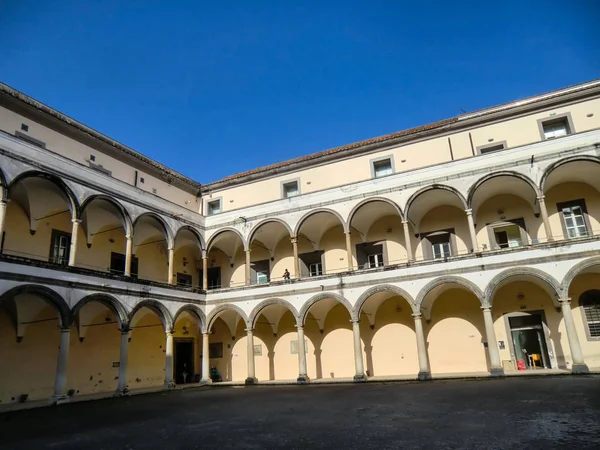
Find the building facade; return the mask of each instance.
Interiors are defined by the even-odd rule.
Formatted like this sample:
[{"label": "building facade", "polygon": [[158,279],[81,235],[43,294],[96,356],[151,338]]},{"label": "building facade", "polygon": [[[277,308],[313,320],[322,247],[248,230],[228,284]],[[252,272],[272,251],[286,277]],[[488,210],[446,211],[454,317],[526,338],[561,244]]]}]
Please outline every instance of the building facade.
[{"label": "building facade", "polygon": [[600,81],[594,81],[246,172],[203,186],[5,85],[0,85],[0,267],[0,403],[40,400],[63,401],[71,397],[210,381],[210,367],[215,367],[224,381],[254,383],[272,380],[305,383],[331,379],[428,378],[462,373],[500,375],[515,371],[559,369],[581,373],[600,366]]}]

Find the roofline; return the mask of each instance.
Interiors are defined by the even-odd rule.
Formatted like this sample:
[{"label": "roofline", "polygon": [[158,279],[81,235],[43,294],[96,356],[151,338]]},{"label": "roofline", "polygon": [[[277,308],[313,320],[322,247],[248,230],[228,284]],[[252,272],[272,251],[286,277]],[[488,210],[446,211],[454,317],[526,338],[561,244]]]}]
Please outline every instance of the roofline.
[{"label": "roofline", "polygon": [[128,156],[133,157],[143,164],[147,166],[153,171],[161,172],[165,177],[172,177],[195,190],[200,191],[201,184],[138,152],[103,134],[40,102],[5,84],[0,82],[0,93],[5,93],[14,98],[21,101],[26,104],[45,114],[49,115],[72,127],[79,132],[86,134],[112,147]]},{"label": "roofline", "polygon": [[404,144],[420,139],[429,138],[448,132],[470,127],[482,122],[501,119],[520,113],[535,109],[551,106],[556,103],[593,94],[600,93],[600,78],[582,83],[471,112],[425,125],[342,146],[255,169],[230,176],[214,182],[202,185],[202,192],[211,192],[267,178],[292,172],[309,167],[323,164],[334,160],[372,152],[380,150],[391,145]]}]

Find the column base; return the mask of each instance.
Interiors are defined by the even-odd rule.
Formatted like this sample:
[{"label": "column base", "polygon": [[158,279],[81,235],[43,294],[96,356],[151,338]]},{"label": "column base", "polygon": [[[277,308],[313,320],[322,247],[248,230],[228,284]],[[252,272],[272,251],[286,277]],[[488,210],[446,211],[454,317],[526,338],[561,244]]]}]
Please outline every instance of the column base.
[{"label": "column base", "polygon": [[248,385],[254,385],[258,384],[258,379],[255,377],[248,377],[247,379],[246,377],[245,384]]},{"label": "column base", "polygon": [[306,375],[299,375],[297,379],[297,384],[306,384],[310,383],[310,380],[308,376]]},{"label": "column base", "polygon": [[173,382],[169,382],[165,383],[163,388],[166,390],[172,390],[176,388],[176,384]]},{"label": "column base", "polygon": [[117,389],[115,392],[114,396],[117,397],[121,397],[128,396],[130,395],[130,391],[126,388],[122,389]]},{"label": "column base", "polygon": [[51,405],[59,405],[67,403],[69,403],[69,396],[65,394],[61,394],[63,395],[54,395],[50,398],[49,403]]},{"label": "column base", "polygon": [[587,374],[589,373],[589,369],[587,365],[585,364],[573,364],[571,372],[574,374]]},{"label": "column base", "polygon": [[353,377],[353,381],[356,383],[360,383],[365,382],[367,381],[367,377],[363,374],[357,374]]},{"label": "column base", "polygon": [[421,381],[426,381],[431,380],[431,373],[428,371],[420,371],[418,374],[418,380]]},{"label": "column base", "polygon": [[499,367],[492,367],[490,370],[490,375],[494,377],[502,377],[505,375],[504,370],[503,368]]},{"label": "column base", "polygon": [[199,383],[201,385],[208,385],[212,384],[212,379],[208,378],[210,379],[201,379]]}]

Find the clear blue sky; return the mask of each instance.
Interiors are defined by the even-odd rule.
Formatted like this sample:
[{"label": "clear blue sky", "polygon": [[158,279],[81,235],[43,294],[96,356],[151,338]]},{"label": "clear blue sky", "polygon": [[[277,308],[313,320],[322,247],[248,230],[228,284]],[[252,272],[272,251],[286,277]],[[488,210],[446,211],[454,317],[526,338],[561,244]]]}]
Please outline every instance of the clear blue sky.
[{"label": "clear blue sky", "polygon": [[5,0],[0,9],[0,77],[2,81],[204,184],[234,173],[426,123],[485,107],[600,77],[600,2],[592,0],[472,2],[426,1],[226,1],[75,1]]}]

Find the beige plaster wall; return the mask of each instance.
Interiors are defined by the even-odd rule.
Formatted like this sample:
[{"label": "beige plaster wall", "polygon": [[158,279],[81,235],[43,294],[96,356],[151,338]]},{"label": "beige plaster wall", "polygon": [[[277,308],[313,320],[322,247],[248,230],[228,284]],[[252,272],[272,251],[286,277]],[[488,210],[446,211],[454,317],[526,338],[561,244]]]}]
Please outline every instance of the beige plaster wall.
[{"label": "beige plaster wall", "polygon": [[433,303],[431,314],[431,321],[425,325],[424,330],[427,344],[430,367],[432,374],[471,372],[488,372],[487,352],[483,345],[485,333],[480,301],[473,294],[461,289],[451,289],[440,295]]},{"label": "beige plaster wall", "polygon": [[[456,250],[459,255],[468,253],[470,246],[470,236],[468,228],[467,219],[465,212],[455,207],[449,206],[439,206],[429,211],[422,219],[420,225],[419,230],[421,234],[445,229],[454,228],[456,244]],[[415,249],[415,259],[420,260],[424,259],[424,253],[423,242],[421,239]]]},{"label": "beige plaster wall", "polygon": [[164,384],[165,366],[166,361],[165,357],[166,335],[162,324],[158,316],[148,311],[135,325],[130,335],[128,359],[127,383],[130,389],[134,389],[160,386]]}]

